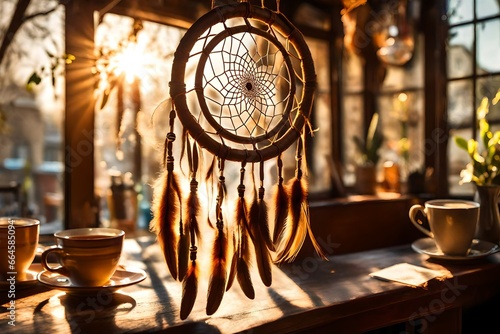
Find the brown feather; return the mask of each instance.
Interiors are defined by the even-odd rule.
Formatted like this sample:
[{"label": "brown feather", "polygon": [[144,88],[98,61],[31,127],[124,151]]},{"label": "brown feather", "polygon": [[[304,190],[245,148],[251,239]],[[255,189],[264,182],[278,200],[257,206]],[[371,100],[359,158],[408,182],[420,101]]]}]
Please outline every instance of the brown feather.
[{"label": "brown feather", "polygon": [[258,222],[260,234],[260,236],[264,241],[269,250],[274,251],[275,251],[275,248],[270,236],[269,226],[268,219],[268,209],[264,199],[259,199],[258,202]]},{"label": "brown feather", "polygon": [[228,277],[226,288],[226,291],[229,291],[230,287],[231,288],[234,281],[235,276],[236,278],[237,265],[238,257],[238,253],[239,252],[235,251],[232,257],[231,262],[230,271]]},{"label": "brown feather", "polygon": [[188,270],[189,262],[189,257],[190,251],[189,253],[190,243],[190,236],[189,229],[186,227],[182,232],[179,239],[178,244],[177,250],[178,258],[178,280],[183,281],[186,274]]},{"label": "brown feather", "polygon": [[307,231],[306,228],[298,228],[301,224],[301,216],[303,212],[302,206],[305,199],[306,201],[306,195],[302,186],[302,180],[296,177],[290,181],[290,202],[287,223],[283,232],[283,238],[280,243],[279,247],[280,250],[275,261],[277,262],[288,261],[295,257],[298,252],[297,246],[302,244]]},{"label": "brown feather", "polygon": [[178,221],[180,217],[180,194],[179,187],[176,175],[172,172],[164,171],[155,183],[153,200],[152,204],[153,218],[150,224],[150,230],[157,234],[159,244],[163,252],[169,270],[173,278],[177,280],[177,239]]},{"label": "brown feather", "polygon": [[258,270],[263,283],[267,286],[271,286],[272,280],[271,257],[268,249],[261,235],[260,227],[258,223],[259,210],[259,206],[258,201],[256,195],[250,207],[248,220],[250,227],[250,235],[254,244],[255,254]]},{"label": "brown feather", "polygon": [[218,230],[218,234],[215,240],[213,252],[212,267],[208,290],[206,310],[206,315],[211,315],[216,312],[222,300],[225,291],[227,274],[226,266],[227,258],[227,239],[223,229],[219,228]]},{"label": "brown feather", "polygon": [[282,240],[284,244],[280,244],[280,251],[275,262],[281,262],[285,261],[290,262],[294,260],[302,247],[306,237],[308,234],[317,254],[324,259],[327,259],[326,255],[322,248],[313,235],[310,223],[309,207],[307,200],[307,183],[302,179],[296,178],[292,180],[291,189],[291,201],[288,219],[290,226],[287,226],[286,236]]},{"label": "brown feather", "polygon": [[316,239],[312,231],[310,224],[309,213],[309,209],[307,205],[306,206],[305,210],[307,210],[306,216],[307,222],[306,226],[308,234],[315,250],[320,257],[325,260],[328,260],[326,253]]},{"label": "brown feather", "polygon": [[241,237],[240,250],[239,255],[237,261],[237,279],[241,288],[244,293],[249,299],[255,299],[255,294],[250,274],[249,266],[250,260],[250,250],[248,236],[246,233],[242,233]]},{"label": "brown feather", "polygon": [[190,266],[187,274],[183,282],[182,297],[181,301],[180,314],[180,318],[183,320],[187,318],[191,311],[194,305],[197,296],[198,284],[198,269],[195,261],[191,261],[191,265]]},{"label": "brown feather", "polygon": [[191,190],[188,196],[186,208],[185,217],[187,223],[186,230],[194,231],[198,240],[201,240],[201,236],[198,219],[200,212],[200,204],[198,196],[196,191]]},{"label": "brown feather", "polygon": [[282,184],[278,184],[275,189],[274,194],[272,201],[272,205],[275,209],[273,240],[276,249],[278,247],[280,240],[283,236],[283,232],[287,221],[289,205],[289,195],[286,188]]}]

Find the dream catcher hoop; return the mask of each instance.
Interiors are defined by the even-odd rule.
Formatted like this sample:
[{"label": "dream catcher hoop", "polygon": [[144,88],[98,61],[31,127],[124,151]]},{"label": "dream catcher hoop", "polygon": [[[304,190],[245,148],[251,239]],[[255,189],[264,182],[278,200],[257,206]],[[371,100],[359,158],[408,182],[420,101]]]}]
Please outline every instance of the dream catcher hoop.
[{"label": "dream catcher hoop", "polygon": [[[183,282],[180,316],[184,320],[191,311],[197,295],[198,277],[197,253],[201,235],[199,223],[201,209],[197,195],[200,159],[204,150],[214,156],[214,163],[204,172],[218,175],[213,211],[214,225],[208,218],[208,225],[215,230],[206,311],[209,316],[217,310],[226,291],[236,280],[247,297],[253,299],[255,295],[249,269],[254,258],[263,284],[270,287],[272,280],[272,263],[288,262],[295,259],[308,233],[319,255],[326,258],[310,229],[306,182],[302,156],[304,136],[308,127],[316,83],[316,77],[312,57],[301,33],[279,10],[274,11],[245,2],[213,8],[191,26],[180,42],[174,56],[170,86],[172,107],[164,154],[165,170],[155,187],[151,228],[156,234],[172,277]],[[183,156],[187,156],[190,184],[188,195],[184,196],[179,176],[174,170],[173,144],[176,139],[174,128],[176,116],[183,125]],[[229,221],[225,210],[228,191],[224,174],[226,162],[240,162],[240,182],[235,190],[234,217]],[[274,191],[270,217],[264,194],[264,161],[277,158],[277,184]],[[283,162],[280,156],[296,142],[296,176],[285,184],[282,174]],[[247,164],[252,164],[253,197],[250,201],[245,198],[245,177]],[[259,174],[260,188],[255,185],[255,174]],[[269,217],[273,223],[274,231],[269,230]],[[254,164],[260,165],[254,174]]]},{"label": "dream catcher hoop", "polygon": [[[197,21],[187,32],[177,48],[172,69],[171,93],[179,118],[190,134],[203,147],[219,158],[236,161],[257,162],[278,156],[296,141],[309,118],[316,84],[316,77],[311,54],[300,32],[281,14],[245,3],[234,5],[217,7]],[[190,59],[199,55],[199,62],[196,69],[195,89],[202,115],[197,114],[187,106],[185,76],[186,66]],[[274,92],[280,85],[288,87],[288,92],[281,97],[275,97]],[[229,28],[226,23],[236,18],[243,18],[244,24]],[[302,95],[299,100],[295,95],[297,79],[303,84]],[[192,54],[192,49],[201,44],[205,47],[200,54]],[[236,144],[250,144],[260,148],[247,150]],[[222,24],[224,30],[217,32],[211,31],[218,24]],[[265,26],[253,26],[250,19],[257,20]],[[199,116],[203,116],[210,127],[205,127]],[[278,37],[285,39],[289,45],[282,45]],[[294,73],[297,68],[302,73]],[[222,65],[222,69],[214,67]]]}]

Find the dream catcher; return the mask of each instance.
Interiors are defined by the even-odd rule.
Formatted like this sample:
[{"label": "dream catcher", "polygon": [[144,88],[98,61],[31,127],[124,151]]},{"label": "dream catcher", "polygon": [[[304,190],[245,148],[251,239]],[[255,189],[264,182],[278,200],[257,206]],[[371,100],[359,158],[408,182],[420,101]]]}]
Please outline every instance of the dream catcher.
[{"label": "dream catcher", "polygon": [[[201,211],[198,193],[200,179],[208,184],[209,214],[203,221],[214,231],[206,310],[209,316],[218,309],[225,292],[237,281],[247,297],[253,299],[255,295],[250,273],[253,258],[264,286],[272,285],[272,263],[288,262],[295,259],[308,233],[319,255],[326,258],[311,232],[307,199],[306,165],[303,160],[304,138],[308,128],[316,82],[314,67],[310,52],[300,32],[279,11],[279,0],[277,12],[245,2],[216,7],[195,22],[182,39],[175,53],[170,84],[171,108],[164,154],[165,169],[155,188],[151,229],[156,233],[172,277],[182,282],[183,288],[180,315],[184,320],[192,310],[198,290],[199,266],[197,262],[198,249],[201,238]],[[189,172],[175,166],[173,149],[176,138],[174,127],[177,116],[183,125],[181,159],[187,162]],[[277,164],[276,185],[271,199],[266,200],[264,184],[265,163],[271,160]],[[296,150],[295,177],[284,183],[282,153],[289,148]],[[239,183],[233,190],[226,186],[225,171],[228,164],[237,164]],[[188,175],[189,189],[184,189],[181,175]],[[247,195],[245,183],[253,181],[253,187]]]}]

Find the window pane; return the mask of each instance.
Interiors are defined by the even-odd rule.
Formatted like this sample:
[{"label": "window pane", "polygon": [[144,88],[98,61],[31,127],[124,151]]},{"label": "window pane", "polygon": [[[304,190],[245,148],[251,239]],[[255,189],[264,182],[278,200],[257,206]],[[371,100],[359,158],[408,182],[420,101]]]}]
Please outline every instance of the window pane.
[{"label": "window pane", "polygon": [[331,189],[331,180],[330,161],[332,149],[332,132],[330,127],[332,120],[330,86],[329,46],[327,41],[309,38],[305,38],[314,61],[317,82],[317,86],[312,115],[314,123],[314,128],[318,129],[311,141],[313,146],[312,161],[309,161],[309,168],[311,169],[310,182],[310,191],[325,191]]},{"label": "window pane", "polygon": [[[6,52],[0,68],[0,188],[14,182],[21,187],[21,203],[5,202],[5,196],[1,195],[0,202],[0,216],[9,215],[31,216],[41,221],[41,233],[51,233],[62,228],[63,210],[63,146],[64,74],[64,7],[60,6],[54,11],[48,14],[36,15],[53,9],[53,4],[42,1],[35,1],[28,6],[27,13],[32,15],[32,19],[27,19],[17,32]],[[11,18],[10,15],[0,15],[0,39],[2,39]],[[11,13],[14,8],[11,2],[2,1],[0,5],[0,13]],[[41,81],[27,89],[26,84],[34,72]]]},{"label": "window pane", "polygon": [[481,18],[494,15],[498,15],[500,12],[500,6],[498,1],[496,0],[476,0],[476,12],[477,18]]},{"label": "window pane", "polygon": [[456,195],[473,194],[474,190],[473,185],[469,183],[460,184],[460,174],[461,170],[465,169],[467,164],[470,162],[470,158],[467,152],[456,145],[453,138],[456,136],[460,136],[467,140],[472,138],[472,129],[450,130],[450,139],[448,142],[448,151],[447,158],[448,156],[449,180],[449,190],[451,195]]},{"label": "window pane", "polygon": [[384,139],[384,144],[381,150],[381,162],[390,161],[398,163],[400,166],[403,178],[411,172],[418,171],[422,172],[424,157],[424,135],[423,131],[424,119],[424,99],[422,90],[414,92],[405,92],[398,94],[382,95],[378,101],[378,110],[380,110],[381,122]]},{"label": "window pane", "polygon": [[489,102],[489,112],[487,118],[490,122],[500,123],[500,101],[495,105],[492,104],[492,100],[495,96],[500,88],[500,76],[490,76],[492,77],[478,79],[477,83],[476,94],[476,102],[475,107],[477,108],[480,104],[483,97],[488,98]]},{"label": "window pane", "polygon": [[[142,202],[140,207],[143,214],[138,216],[139,227],[146,227],[148,222],[149,204],[152,195],[149,185],[153,184],[160,168],[161,149],[165,134],[168,130],[168,116],[162,108],[155,110],[168,95],[168,83],[174,52],[185,30],[144,21],[143,28],[137,35],[137,43],[141,57],[130,60],[127,67],[120,69],[127,74],[133,74],[127,71],[136,71],[140,79],[124,80],[122,84],[116,83],[104,108],[96,110],[95,129],[95,180],[96,192],[101,200],[100,206],[102,210],[100,214],[101,223],[105,226],[113,223],[113,216],[125,217],[128,213],[123,204],[119,206],[123,212],[118,212],[114,201],[122,196],[130,200],[134,205],[137,197],[132,191],[142,192],[139,197]],[[106,14],[103,21],[96,30],[96,47],[107,56],[102,58],[109,61],[113,65],[120,64],[113,56],[114,51],[125,53],[129,35],[132,31],[134,22],[132,18],[118,15]],[[106,68],[103,62],[101,70],[101,85],[97,93],[102,94],[102,89],[109,82],[103,74],[112,71],[112,66]],[[124,229],[134,229],[130,219],[116,222]],[[176,145],[174,149],[180,149],[180,145]],[[118,110],[123,111],[120,118]],[[118,96],[119,88],[121,91],[119,100]]]},{"label": "window pane", "polygon": [[[448,22],[451,24],[455,24],[468,21],[472,21],[474,13],[473,8],[473,0],[448,0]],[[484,0],[479,0],[482,1]]]},{"label": "window pane", "polygon": [[361,92],[363,88],[363,77],[364,71],[362,58],[352,52],[345,52],[344,55],[342,72],[343,78],[343,87],[346,93]]},{"label": "window pane", "polygon": [[424,47],[423,49],[424,41],[423,36],[420,36],[415,46],[415,51],[411,61],[404,66],[387,66],[387,72],[382,86],[380,91],[387,91],[402,90],[410,88],[420,88],[424,86],[424,73],[423,69],[424,61]]},{"label": "window pane", "polygon": [[447,54],[447,62],[448,78],[457,78],[471,75],[473,72],[472,61],[473,33],[473,25],[460,26],[462,27],[452,28],[449,31],[449,38]]},{"label": "window pane", "polygon": [[354,183],[354,172],[355,164],[359,158],[359,154],[353,140],[354,136],[364,138],[363,130],[364,126],[363,116],[364,116],[362,94],[358,94],[354,95],[344,95],[344,104],[342,114],[342,129],[343,131],[342,136],[343,140],[342,147],[343,156],[342,159],[344,163],[344,182],[348,187]]},{"label": "window pane", "polygon": [[473,97],[473,86],[471,80],[459,80],[459,81],[448,82],[448,123],[450,128],[457,128],[467,126],[472,127],[473,114],[474,110]]},{"label": "window pane", "polygon": [[477,58],[478,74],[481,74],[485,72],[500,72],[500,19],[496,19],[483,22],[477,25]]}]

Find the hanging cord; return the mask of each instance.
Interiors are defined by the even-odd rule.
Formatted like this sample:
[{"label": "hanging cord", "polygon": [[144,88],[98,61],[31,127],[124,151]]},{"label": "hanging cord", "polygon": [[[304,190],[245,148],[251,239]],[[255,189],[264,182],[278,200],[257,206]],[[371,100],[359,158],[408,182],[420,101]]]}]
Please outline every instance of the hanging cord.
[{"label": "hanging cord", "polygon": [[152,206],[153,218],[150,224],[150,230],[158,235],[158,241],[164,255],[169,270],[173,279],[177,279],[178,275],[178,260],[179,224],[182,225],[182,212],[181,208],[182,202],[182,195],[177,176],[174,171],[173,142],[175,141],[174,122],[176,113],[174,107],[170,112],[169,131],[166,136],[164,148],[163,164],[166,168],[156,182],[153,197]]},{"label": "hanging cord", "polygon": [[288,190],[284,187],[284,179],[282,174],[283,166],[283,162],[280,154],[277,159],[278,182],[275,188],[272,201],[275,213],[274,220],[273,243],[277,250],[280,242],[283,237],[283,233],[285,226],[287,222],[289,203],[289,194]]},{"label": "hanging cord", "polygon": [[183,286],[180,313],[180,316],[182,320],[186,319],[192,310],[197,296],[198,288],[198,270],[196,261],[197,255],[196,237],[200,238],[200,234],[198,225],[197,216],[199,212],[199,201],[197,195],[198,182],[196,181],[196,177],[198,166],[198,153],[196,143],[193,144],[193,149],[191,152],[189,140],[188,139],[187,146],[188,161],[191,175],[190,190],[187,207],[187,233],[190,239],[189,257],[190,263],[188,270],[183,281]]},{"label": "hanging cord", "polygon": [[227,258],[227,238],[224,227],[222,208],[223,201],[226,192],[225,189],[224,164],[224,160],[219,158],[219,180],[217,201],[216,208],[216,236],[214,242],[212,257],[212,265],[207,297],[206,314],[211,315],[216,312],[222,300],[226,288],[227,274],[226,266]]}]

